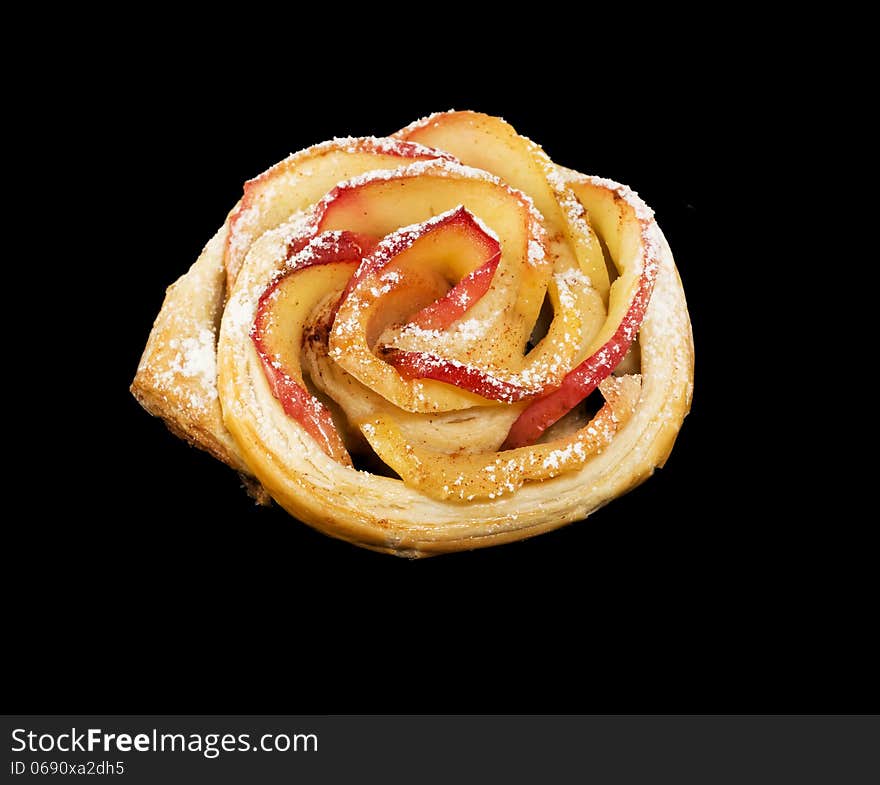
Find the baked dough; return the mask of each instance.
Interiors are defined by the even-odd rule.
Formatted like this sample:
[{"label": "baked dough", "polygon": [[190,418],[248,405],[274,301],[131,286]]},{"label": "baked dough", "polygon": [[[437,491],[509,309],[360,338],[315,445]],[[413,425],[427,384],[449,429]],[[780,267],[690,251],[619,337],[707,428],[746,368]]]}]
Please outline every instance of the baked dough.
[{"label": "baked dough", "polygon": [[[526,538],[580,519],[643,481],[666,461],[692,399],[693,343],[685,298],[670,248],[646,205],[627,186],[560,167],[501,120],[470,112],[450,112],[426,117],[388,139],[337,139],[295,154],[246,185],[244,195],[190,270],[171,287],[151,333],[131,389],[141,404],[177,434],[238,470],[258,502],[271,498],[293,515],[325,533],[371,549],[411,557],[482,547]],[[283,408],[252,337],[261,296],[311,251],[302,238],[350,229],[374,235],[390,261],[369,280],[364,262],[350,266],[365,276],[341,302],[339,289],[314,292],[301,324],[289,326],[296,336],[294,380],[322,401],[344,445],[334,453]],[[421,330],[406,320],[437,295],[450,271],[425,251],[412,263],[396,250],[463,209],[502,250],[489,289],[445,329]],[[612,344],[639,296],[646,307],[633,347],[592,397],[550,427],[538,441],[511,447],[514,422],[527,421],[531,404],[562,385],[569,374]],[[386,352],[443,359],[441,371],[465,367],[502,390],[493,397],[394,366]],[[339,208],[347,194],[358,200],[358,212]],[[350,225],[330,226],[341,215]]]}]

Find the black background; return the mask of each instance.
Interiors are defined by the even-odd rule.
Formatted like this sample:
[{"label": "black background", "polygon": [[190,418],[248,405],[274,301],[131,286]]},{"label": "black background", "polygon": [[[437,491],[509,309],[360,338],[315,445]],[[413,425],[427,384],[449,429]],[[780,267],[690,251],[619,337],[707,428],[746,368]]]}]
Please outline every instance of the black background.
[{"label": "black background", "polygon": [[[500,47],[413,66],[414,50],[379,61],[370,47],[333,50],[350,68],[350,85],[293,49],[271,64],[243,43],[236,59],[202,57],[177,65],[158,41],[132,54],[122,42],[77,64],[76,78],[62,79],[58,111],[65,121],[41,149],[62,147],[68,191],[55,210],[48,250],[67,261],[47,285],[54,297],[50,334],[58,356],[57,378],[33,396],[58,413],[36,444],[27,446],[28,466],[39,469],[30,514],[15,515],[6,561],[14,584],[9,621],[23,710],[177,711],[516,710],[617,711],[860,710],[871,702],[856,674],[864,656],[866,565],[793,509],[786,436],[766,389],[773,354],[750,343],[774,317],[753,271],[762,263],[761,228],[742,214],[743,173],[773,170],[775,149],[759,139],[747,106],[755,84],[720,67],[705,46],[684,41],[677,57],[588,56],[578,48],[534,53],[522,64]],[[690,305],[697,355],[694,405],[666,467],[638,489],[578,524],[527,542],[410,563],[320,536],[277,509],[255,508],[230,470],[176,439],[138,406],[127,390],[166,286],[184,273],[240,195],[241,183],[291,152],[335,135],[387,134],[418,117],[450,106],[500,114],[562,164],[629,183],[652,207],[673,248]]]}]

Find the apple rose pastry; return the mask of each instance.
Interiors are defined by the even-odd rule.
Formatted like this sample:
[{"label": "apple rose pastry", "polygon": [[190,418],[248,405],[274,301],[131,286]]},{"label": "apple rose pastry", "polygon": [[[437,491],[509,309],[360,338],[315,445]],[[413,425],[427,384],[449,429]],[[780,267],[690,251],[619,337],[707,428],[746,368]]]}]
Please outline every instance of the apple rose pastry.
[{"label": "apple rose pastry", "polygon": [[336,139],[294,154],[245,185],[243,197],[191,270],[169,290],[131,389],[145,408],[165,419],[171,429],[237,469],[260,501],[270,497],[296,517],[330,535],[373,549],[413,557],[492,545],[531,536],[576,521],[638,484],[664,463],[691,402],[693,365],[692,336],[685,299],[669,247],[646,205],[627,187],[558,166],[537,146],[499,119],[470,112],[448,112],[420,120],[388,138]]}]

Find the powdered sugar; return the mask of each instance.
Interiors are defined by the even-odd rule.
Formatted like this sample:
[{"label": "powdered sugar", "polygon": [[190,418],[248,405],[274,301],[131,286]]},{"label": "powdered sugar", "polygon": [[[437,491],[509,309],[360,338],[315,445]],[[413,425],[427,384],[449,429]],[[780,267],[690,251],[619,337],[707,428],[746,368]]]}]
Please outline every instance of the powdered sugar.
[{"label": "powdered sugar", "polygon": [[245,328],[249,329],[254,320],[257,303],[256,297],[251,296],[247,296],[247,292],[241,292],[236,296],[231,298],[226,307],[224,314],[224,320],[228,322],[233,329],[238,330]]},{"label": "powdered sugar", "polygon": [[170,348],[179,350],[171,365],[173,371],[185,377],[201,376],[203,380],[213,381],[216,377],[215,336],[212,330],[202,328],[195,337],[190,337],[182,339],[172,339],[169,343]]},{"label": "powdered sugar", "polygon": [[554,282],[556,286],[560,304],[564,308],[572,309],[576,306],[577,300],[574,293],[577,291],[583,291],[592,288],[592,283],[589,277],[583,273],[580,269],[574,268],[565,270],[554,273]]},{"label": "powdered sugar", "polygon": [[493,229],[489,226],[477,215],[471,214],[473,219],[483,232],[496,241],[499,241],[500,239]]},{"label": "powdered sugar", "polygon": [[502,188],[523,202],[529,210],[532,220],[539,224],[542,223],[542,218],[530,196],[506,184],[498,177],[484,170],[465,165],[452,160],[436,159],[420,160],[397,168],[372,170],[339,183],[319,204],[318,211],[338,197],[338,192],[360,187],[370,183],[425,176],[448,177],[458,177],[490,183]]},{"label": "powdered sugar", "polygon": [[168,341],[168,349],[175,353],[162,371],[156,374],[155,378],[160,388],[172,392],[181,399],[185,400],[190,408],[204,411],[218,396],[216,382],[216,360],[215,335],[213,330],[203,327],[194,334],[183,338],[173,338]]}]

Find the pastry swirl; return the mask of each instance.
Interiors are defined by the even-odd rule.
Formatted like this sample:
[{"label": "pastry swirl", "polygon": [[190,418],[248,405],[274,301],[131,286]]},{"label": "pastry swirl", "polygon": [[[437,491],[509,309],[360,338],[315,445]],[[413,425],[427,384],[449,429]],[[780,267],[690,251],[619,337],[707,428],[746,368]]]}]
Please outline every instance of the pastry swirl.
[{"label": "pastry swirl", "polygon": [[413,557],[479,547],[525,538],[579,519],[633,487],[664,463],[691,403],[694,350],[685,299],[672,254],[649,208],[627,187],[560,167],[502,120],[470,112],[448,112],[418,121],[389,138],[336,139],[297,153],[246,184],[243,197],[193,268],[168,293],[131,388],[146,409],[163,417],[172,429],[239,470],[259,499],[265,493],[292,514],[323,532],[372,549]]}]

